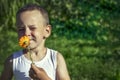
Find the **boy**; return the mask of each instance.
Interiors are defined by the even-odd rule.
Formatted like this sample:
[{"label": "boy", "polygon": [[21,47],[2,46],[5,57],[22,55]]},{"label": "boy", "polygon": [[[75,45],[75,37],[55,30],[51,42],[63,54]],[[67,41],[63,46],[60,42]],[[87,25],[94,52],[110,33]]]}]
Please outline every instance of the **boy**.
[{"label": "boy", "polygon": [[[56,51],[45,47],[45,40],[50,36],[51,32],[51,25],[49,24],[49,20],[47,12],[41,7],[37,5],[33,4],[29,4],[20,9],[17,13],[16,18],[16,23],[18,32],[18,36],[19,40],[22,36],[28,36],[30,40],[30,44],[29,47],[31,51],[31,53],[29,53],[27,49],[24,49],[20,51],[16,52],[9,57],[8,58],[5,63],[4,65],[4,69],[1,75],[0,80],[11,80],[14,74],[15,79],[18,80],[70,80],[70,78],[67,69],[65,61],[63,57],[60,53]],[[34,64],[29,60],[31,60],[29,55],[31,54],[32,59],[34,63]]]}]

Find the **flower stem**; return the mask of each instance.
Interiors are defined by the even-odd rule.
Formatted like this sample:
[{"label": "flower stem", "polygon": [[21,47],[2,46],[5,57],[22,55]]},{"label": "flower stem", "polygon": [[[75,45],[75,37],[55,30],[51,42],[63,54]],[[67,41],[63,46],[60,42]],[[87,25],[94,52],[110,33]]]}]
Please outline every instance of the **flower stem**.
[{"label": "flower stem", "polygon": [[31,55],[32,53],[29,47],[27,47],[28,49],[29,54],[30,58],[30,59],[32,62],[33,65],[34,63]]}]

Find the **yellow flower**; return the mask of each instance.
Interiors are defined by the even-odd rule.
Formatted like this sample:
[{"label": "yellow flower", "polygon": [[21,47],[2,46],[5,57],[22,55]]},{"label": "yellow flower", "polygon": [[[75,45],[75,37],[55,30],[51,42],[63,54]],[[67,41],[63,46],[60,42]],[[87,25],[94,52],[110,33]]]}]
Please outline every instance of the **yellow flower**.
[{"label": "yellow flower", "polygon": [[30,44],[30,40],[28,36],[22,36],[19,40],[19,45],[24,48],[25,48]]}]

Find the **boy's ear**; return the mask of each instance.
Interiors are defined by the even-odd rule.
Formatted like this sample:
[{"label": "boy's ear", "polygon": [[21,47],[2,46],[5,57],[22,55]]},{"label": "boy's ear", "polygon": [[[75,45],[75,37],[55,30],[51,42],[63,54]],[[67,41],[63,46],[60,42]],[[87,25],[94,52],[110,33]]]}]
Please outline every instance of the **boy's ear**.
[{"label": "boy's ear", "polygon": [[47,25],[45,29],[45,37],[48,38],[50,36],[51,32],[51,25]]}]

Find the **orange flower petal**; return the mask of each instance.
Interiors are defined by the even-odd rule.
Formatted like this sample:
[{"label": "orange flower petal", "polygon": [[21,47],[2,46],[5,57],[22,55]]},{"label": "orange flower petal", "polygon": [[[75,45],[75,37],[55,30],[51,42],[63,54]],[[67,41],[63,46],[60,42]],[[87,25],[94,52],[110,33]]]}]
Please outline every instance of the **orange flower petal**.
[{"label": "orange flower petal", "polygon": [[19,39],[19,45],[24,48],[25,48],[30,44],[30,40],[28,36],[24,36]]}]

